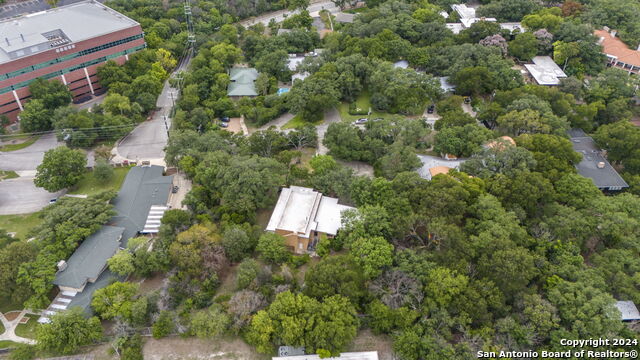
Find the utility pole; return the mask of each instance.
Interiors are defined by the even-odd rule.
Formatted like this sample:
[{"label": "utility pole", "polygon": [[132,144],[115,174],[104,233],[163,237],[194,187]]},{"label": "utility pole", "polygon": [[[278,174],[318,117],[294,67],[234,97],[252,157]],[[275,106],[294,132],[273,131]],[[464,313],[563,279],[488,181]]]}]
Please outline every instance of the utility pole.
[{"label": "utility pole", "polygon": [[193,49],[195,44],[196,39],[195,38],[194,29],[192,21],[192,12],[191,7],[190,0],[184,0],[184,9],[185,17],[187,22],[188,38],[189,49]]}]

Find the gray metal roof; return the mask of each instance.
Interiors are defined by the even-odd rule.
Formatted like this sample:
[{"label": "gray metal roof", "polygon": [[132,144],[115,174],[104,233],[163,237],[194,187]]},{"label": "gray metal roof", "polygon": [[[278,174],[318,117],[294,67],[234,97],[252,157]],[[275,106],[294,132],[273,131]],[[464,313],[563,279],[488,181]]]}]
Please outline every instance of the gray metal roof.
[{"label": "gray metal roof", "polygon": [[257,70],[253,68],[231,68],[230,71],[230,79],[231,81],[228,87],[228,96],[257,96],[258,94],[255,88],[255,83],[254,83],[258,76]]},{"label": "gray metal roof", "polygon": [[122,247],[126,247],[128,239],[136,236],[139,232],[143,230],[152,205],[166,205],[171,191],[173,176],[163,176],[164,167],[160,166],[138,166],[131,168],[126,177],[117,196],[113,202],[117,215],[112,218],[111,225],[119,226],[125,228],[122,238]]},{"label": "gray metal roof", "polygon": [[97,279],[106,266],[107,260],[116,253],[120,245],[119,241],[125,229],[121,227],[103,226],[102,228],[85,239],[67,261],[67,268],[57,273],[53,282],[55,285],[74,288],[81,288],[86,284],[89,279]]},{"label": "gray metal roof", "polygon": [[116,281],[124,281],[124,277],[120,277],[110,271],[107,268],[98,278],[96,282],[87,284],[87,285],[83,291],[76,294],[66,308],[70,309],[73,307],[79,307],[83,309],[86,315],[90,316],[93,315],[93,311],[91,307],[91,302],[95,291],[105,287]]},{"label": "gray metal roof", "polygon": [[72,48],[74,43],[140,25],[137,22],[97,2],[89,0],[86,1],[0,21],[0,64],[54,48]]},{"label": "gray metal roof", "polygon": [[581,153],[583,157],[579,164],[576,165],[577,170],[580,175],[592,179],[595,185],[600,189],[619,189],[628,187],[628,185],[602,154],[602,152],[593,139],[585,134],[581,129],[573,129],[568,132],[571,137],[572,146],[575,151]]},{"label": "gray metal roof", "polygon": [[633,301],[617,301],[616,304],[617,309],[621,312],[621,320],[625,321],[640,320],[640,313],[637,308]]}]

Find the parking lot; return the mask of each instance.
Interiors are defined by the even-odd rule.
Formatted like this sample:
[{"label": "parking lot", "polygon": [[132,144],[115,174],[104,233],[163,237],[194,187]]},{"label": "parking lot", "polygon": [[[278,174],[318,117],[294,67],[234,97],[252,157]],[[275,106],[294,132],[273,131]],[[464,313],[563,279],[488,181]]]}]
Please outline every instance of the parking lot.
[{"label": "parking lot", "polygon": [[48,205],[50,200],[61,196],[64,192],[51,193],[41,188],[36,187],[33,182],[33,177],[21,177],[17,178],[0,181],[0,215],[25,214],[37,211]]},{"label": "parking lot", "polygon": [[223,129],[230,131],[234,133],[242,134],[243,132],[242,126],[241,123],[241,118],[230,118],[228,123],[227,121],[228,127]]}]

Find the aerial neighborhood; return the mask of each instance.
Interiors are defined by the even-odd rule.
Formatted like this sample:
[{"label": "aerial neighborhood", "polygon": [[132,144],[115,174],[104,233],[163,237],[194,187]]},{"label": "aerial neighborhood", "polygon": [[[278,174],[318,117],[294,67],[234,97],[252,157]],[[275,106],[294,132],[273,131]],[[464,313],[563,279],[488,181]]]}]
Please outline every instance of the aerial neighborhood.
[{"label": "aerial neighborhood", "polygon": [[187,359],[305,360],[560,359],[634,359],[640,346],[640,0],[287,0],[0,0],[0,359],[166,360]]}]

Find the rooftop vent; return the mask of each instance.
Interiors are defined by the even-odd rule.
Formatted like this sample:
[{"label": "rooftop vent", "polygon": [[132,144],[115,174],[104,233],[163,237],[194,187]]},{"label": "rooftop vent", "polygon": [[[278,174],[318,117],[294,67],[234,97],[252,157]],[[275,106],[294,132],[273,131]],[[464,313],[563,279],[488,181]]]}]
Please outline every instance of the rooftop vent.
[{"label": "rooftop vent", "polygon": [[58,271],[63,271],[67,268],[67,264],[65,260],[60,260],[57,264]]},{"label": "rooftop vent", "polygon": [[597,166],[598,168],[603,169],[605,166],[605,162],[601,162],[603,161],[599,162],[598,161]]}]

